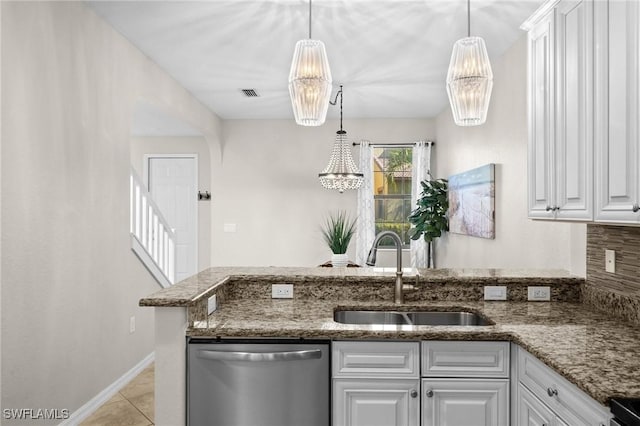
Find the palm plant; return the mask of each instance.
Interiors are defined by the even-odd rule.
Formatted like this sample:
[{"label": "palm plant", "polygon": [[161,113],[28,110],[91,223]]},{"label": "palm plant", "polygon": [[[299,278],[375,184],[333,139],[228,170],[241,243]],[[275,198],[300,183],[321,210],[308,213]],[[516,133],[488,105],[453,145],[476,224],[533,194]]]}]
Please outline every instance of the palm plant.
[{"label": "palm plant", "polygon": [[346,254],[348,246],[356,230],[356,219],[350,219],[348,214],[344,211],[338,211],[330,214],[321,230],[323,238],[331,250],[335,254]]}]

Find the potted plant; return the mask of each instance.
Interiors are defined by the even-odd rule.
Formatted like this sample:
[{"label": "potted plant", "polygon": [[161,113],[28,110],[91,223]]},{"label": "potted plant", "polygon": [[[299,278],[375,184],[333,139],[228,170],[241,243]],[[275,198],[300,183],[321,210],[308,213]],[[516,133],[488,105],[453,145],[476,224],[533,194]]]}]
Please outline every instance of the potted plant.
[{"label": "potted plant", "polygon": [[422,192],[417,202],[417,207],[413,210],[408,218],[409,222],[413,225],[409,231],[409,235],[412,240],[417,240],[422,236],[427,243],[427,267],[431,268],[432,262],[432,242],[449,229],[447,214],[448,208],[448,194],[447,196],[448,182],[446,179],[436,179],[434,180],[425,180],[421,182]]},{"label": "potted plant", "polygon": [[356,219],[350,219],[348,214],[344,211],[338,211],[330,214],[321,230],[324,239],[333,253],[332,262],[332,267],[347,266],[348,262],[347,251],[348,246],[356,230]]}]

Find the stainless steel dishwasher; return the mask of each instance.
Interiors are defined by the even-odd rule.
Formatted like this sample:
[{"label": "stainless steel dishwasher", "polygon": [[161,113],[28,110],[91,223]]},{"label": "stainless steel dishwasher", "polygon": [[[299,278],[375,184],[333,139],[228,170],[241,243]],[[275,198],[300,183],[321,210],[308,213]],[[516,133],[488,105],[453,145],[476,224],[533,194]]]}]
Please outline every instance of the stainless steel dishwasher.
[{"label": "stainless steel dishwasher", "polygon": [[191,426],[330,426],[330,349],[328,341],[242,340],[225,340],[189,338],[187,348],[187,424]]}]

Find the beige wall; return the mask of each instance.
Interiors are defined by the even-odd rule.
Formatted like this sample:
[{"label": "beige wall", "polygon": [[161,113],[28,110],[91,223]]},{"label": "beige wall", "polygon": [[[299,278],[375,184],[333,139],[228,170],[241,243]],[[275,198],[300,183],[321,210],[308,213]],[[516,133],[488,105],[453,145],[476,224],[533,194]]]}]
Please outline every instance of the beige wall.
[{"label": "beige wall", "polygon": [[454,124],[450,109],[446,108],[437,118],[437,143],[435,151],[436,177],[446,177],[489,163],[496,163],[496,238],[491,240],[453,234],[449,234],[437,241],[437,267],[557,268],[568,269],[577,274],[586,275],[586,226],[581,224],[553,223],[527,220],[527,128],[526,105],[526,34],[521,37],[499,60],[493,62],[494,85],[487,123],[478,127],[459,127]]},{"label": "beige wall", "polygon": [[[198,188],[203,194],[207,191],[211,192],[211,162],[209,146],[203,137],[183,136],[166,136],[162,137],[131,137],[131,162],[138,175],[144,180],[144,158],[146,154],[197,154],[198,180]],[[198,201],[198,271],[209,268],[211,259],[210,249],[211,225],[211,201]]]},{"label": "beige wall", "polygon": [[[1,288],[2,292],[2,408],[64,408],[75,411],[153,351],[153,310],[136,306],[140,298],[160,288],[130,250],[129,231],[128,179],[130,164],[130,129],[133,106],[141,98],[171,112],[203,133],[212,147],[219,136],[220,120],[96,15],[81,2],[2,2],[2,102],[9,107],[2,110],[2,162],[1,166],[2,240]],[[136,316],[137,331],[129,335],[129,316]],[[57,423],[41,421],[37,424]]]},{"label": "beige wall", "polygon": [[[317,176],[327,165],[339,123],[331,119],[322,127],[298,127],[293,120],[225,120],[224,125],[224,147],[221,166],[212,170],[214,198],[212,204],[212,265],[313,266],[330,260],[331,253],[321,238],[320,225],[331,210],[343,209],[355,214],[356,204],[356,191],[341,193],[324,189],[320,184]],[[345,117],[344,126],[351,142],[363,139],[381,143],[404,143],[433,138],[435,134],[434,119],[381,119],[359,120]],[[223,223],[236,223],[237,233],[223,233]],[[354,259],[355,240],[349,248],[350,259]],[[355,146],[352,152],[357,164],[359,151]]]}]

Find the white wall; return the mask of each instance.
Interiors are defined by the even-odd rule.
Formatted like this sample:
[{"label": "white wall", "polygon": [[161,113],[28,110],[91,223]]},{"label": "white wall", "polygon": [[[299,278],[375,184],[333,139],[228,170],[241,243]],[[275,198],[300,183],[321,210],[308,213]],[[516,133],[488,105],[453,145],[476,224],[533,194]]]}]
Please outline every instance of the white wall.
[{"label": "white wall", "polygon": [[[153,309],[137,307],[139,299],[160,288],[130,250],[129,233],[128,179],[130,164],[130,130],[133,107],[138,99],[145,99],[187,122],[203,133],[212,147],[219,135],[220,120],[81,2],[2,2],[2,103],[6,106],[2,111],[2,162],[1,166],[2,240],[1,284],[2,288],[2,408],[66,408],[73,412],[153,351]],[[129,335],[129,317],[136,315],[137,331]]]},{"label": "white wall", "polygon": [[[211,192],[211,162],[209,146],[203,137],[183,136],[166,136],[162,137],[131,137],[131,161],[134,168],[140,177],[144,179],[144,155],[149,154],[197,154],[198,188],[203,194],[207,191]],[[211,259],[210,248],[211,226],[211,201],[200,200],[198,204],[198,271],[209,268]]]},{"label": "white wall", "polygon": [[[347,191],[343,194],[325,189],[320,185],[317,175],[327,166],[339,123],[331,119],[322,127],[300,127],[292,120],[225,120],[224,125],[224,149],[220,166],[213,166],[212,235],[212,265],[301,266],[314,266],[330,260],[331,252],[322,240],[319,229],[330,210],[346,210],[355,216],[356,202],[356,191]],[[434,121],[430,119],[378,119],[362,120],[345,118],[343,125],[351,141],[367,139],[374,143],[404,143],[433,138],[435,134]],[[223,233],[224,222],[237,224],[237,233]],[[354,259],[355,240],[349,248],[350,259]],[[357,164],[359,151],[355,146],[352,152]]]},{"label": "white wall", "polygon": [[496,163],[496,202],[495,207],[496,229],[494,241],[449,233],[438,241],[436,265],[440,267],[550,268],[571,269],[575,274],[586,275],[586,226],[582,224],[555,223],[527,220],[527,132],[526,99],[526,35],[524,35],[498,60],[493,63],[494,85],[487,123],[477,127],[459,127],[454,124],[450,109],[446,108],[437,118],[437,143],[435,151],[436,177],[447,177],[489,163]]}]

